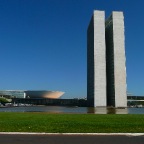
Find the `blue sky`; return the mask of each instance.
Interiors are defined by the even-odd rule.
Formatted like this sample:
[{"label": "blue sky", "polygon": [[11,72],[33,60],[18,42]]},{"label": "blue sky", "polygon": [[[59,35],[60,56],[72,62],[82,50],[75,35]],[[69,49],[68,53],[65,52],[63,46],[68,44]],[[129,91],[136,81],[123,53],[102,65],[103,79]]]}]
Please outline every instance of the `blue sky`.
[{"label": "blue sky", "polygon": [[144,95],[144,10],[143,8],[144,4],[143,0],[135,1],[137,0],[108,0],[35,0],[0,0],[0,78],[0,89],[4,90],[8,89],[37,90],[58,90],[66,92],[63,98],[86,97],[87,89],[87,79],[86,77],[87,73],[86,54],[87,50],[86,35],[88,25],[93,12],[93,10],[106,10],[106,17],[110,16],[111,11],[124,11],[125,19],[126,48],[127,82],[128,91],[136,95]]}]

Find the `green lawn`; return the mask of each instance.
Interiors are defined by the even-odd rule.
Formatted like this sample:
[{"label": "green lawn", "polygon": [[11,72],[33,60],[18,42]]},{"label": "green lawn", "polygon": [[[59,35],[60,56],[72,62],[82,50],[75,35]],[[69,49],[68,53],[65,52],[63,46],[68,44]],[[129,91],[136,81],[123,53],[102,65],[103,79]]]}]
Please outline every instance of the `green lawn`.
[{"label": "green lawn", "polygon": [[38,113],[13,113],[1,112],[0,115],[0,131],[3,132],[37,132],[58,133],[108,133],[117,133],[121,132],[128,133],[144,133],[144,115],[105,115],[85,114],[58,114]]}]

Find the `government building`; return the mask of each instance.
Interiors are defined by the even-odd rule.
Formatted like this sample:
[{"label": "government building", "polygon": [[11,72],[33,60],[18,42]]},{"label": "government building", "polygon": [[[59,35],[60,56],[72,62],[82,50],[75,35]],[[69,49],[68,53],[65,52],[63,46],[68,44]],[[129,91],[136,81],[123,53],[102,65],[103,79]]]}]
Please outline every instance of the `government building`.
[{"label": "government building", "polygon": [[105,12],[103,11],[99,11],[95,10],[90,21],[87,32],[87,98],[88,106],[97,107],[105,106],[122,107],[126,107],[127,105],[126,82],[126,65],[125,48],[124,25],[124,19],[123,12],[112,12],[112,13],[109,18],[105,20]]},{"label": "government building", "polygon": [[40,99],[44,98],[42,99],[48,99],[46,98],[51,99],[57,99],[61,97],[64,93],[64,92],[59,91],[55,91],[39,90],[0,90],[0,97],[11,98],[31,99]]}]

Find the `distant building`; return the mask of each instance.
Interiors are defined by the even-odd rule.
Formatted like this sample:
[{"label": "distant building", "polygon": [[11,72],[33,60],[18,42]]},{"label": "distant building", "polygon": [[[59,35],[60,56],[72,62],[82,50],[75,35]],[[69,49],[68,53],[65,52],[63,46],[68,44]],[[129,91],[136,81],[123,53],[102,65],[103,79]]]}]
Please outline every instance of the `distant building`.
[{"label": "distant building", "polygon": [[29,98],[33,99],[40,98],[45,98],[56,99],[61,97],[64,93],[64,92],[57,91],[53,91],[39,90],[23,90],[25,91],[21,90],[2,90],[0,91],[0,95],[1,97],[14,98]]},{"label": "distant building", "polygon": [[121,107],[125,107],[127,106],[126,83],[126,72],[125,59],[126,61],[125,54],[125,50],[124,27],[124,21],[123,12],[112,12],[111,16],[105,21],[105,12],[103,11],[94,11],[92,18],[88,27],[87,36],[88,65],[87,72],[87,95],[88,105],[96,107],[97,106],[108,106]]}]

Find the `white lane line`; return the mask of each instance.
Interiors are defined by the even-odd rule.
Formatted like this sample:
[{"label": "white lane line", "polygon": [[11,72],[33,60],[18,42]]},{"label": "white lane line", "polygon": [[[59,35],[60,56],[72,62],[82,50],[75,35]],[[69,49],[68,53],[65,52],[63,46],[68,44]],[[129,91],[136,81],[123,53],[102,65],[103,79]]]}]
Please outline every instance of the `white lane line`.
[{"label": "white lane line", "polygon": [[100,135],[111,136],[114,135],[112,136],[116,135],[131,136],[144,136],[144,133],[40,133],[26,132],[0,132],[1,136],[3,134],[13,135],[17,134],[18,135]]}]

